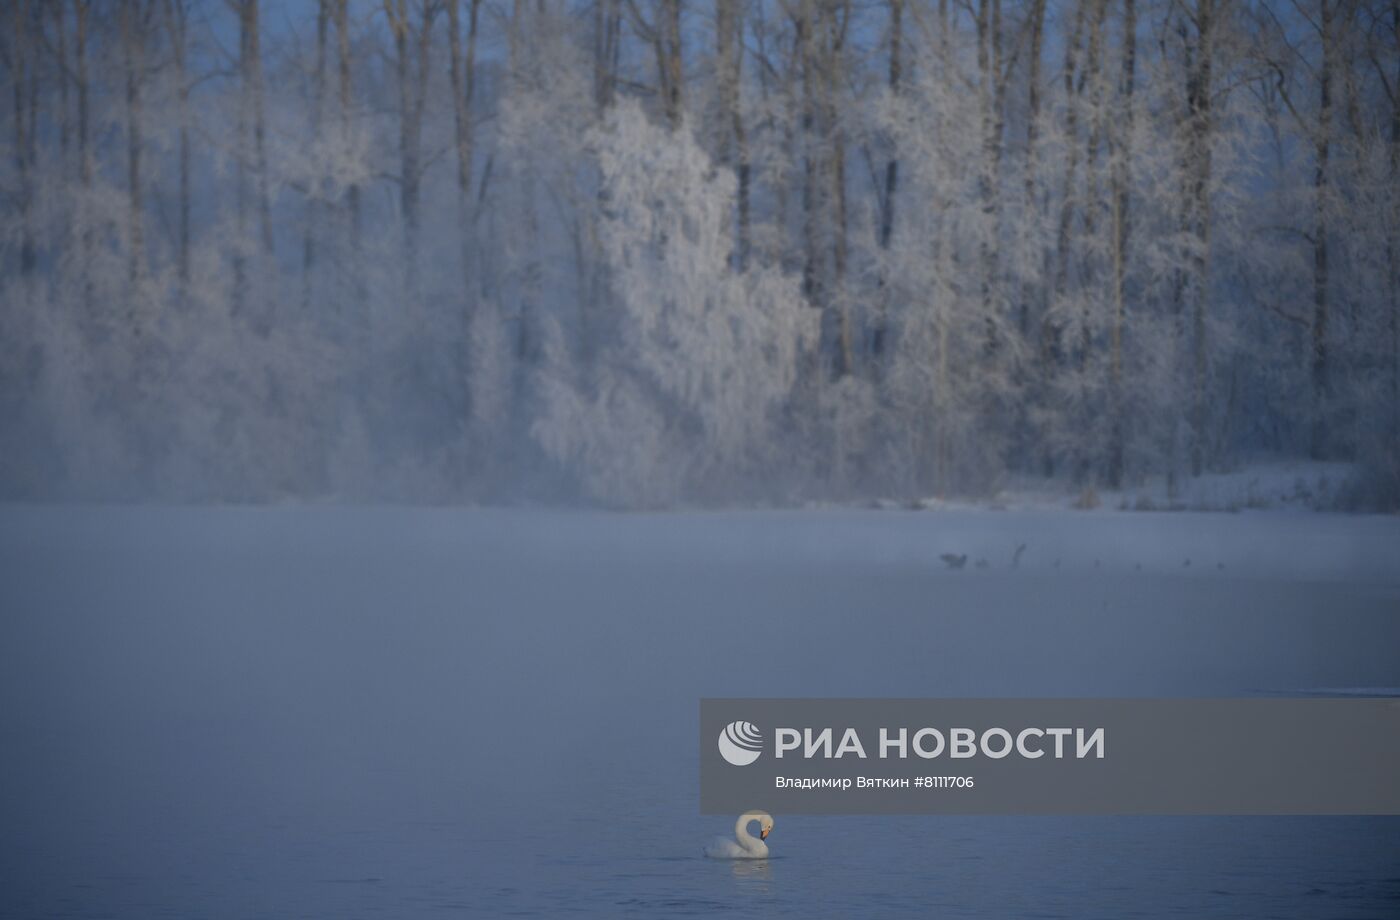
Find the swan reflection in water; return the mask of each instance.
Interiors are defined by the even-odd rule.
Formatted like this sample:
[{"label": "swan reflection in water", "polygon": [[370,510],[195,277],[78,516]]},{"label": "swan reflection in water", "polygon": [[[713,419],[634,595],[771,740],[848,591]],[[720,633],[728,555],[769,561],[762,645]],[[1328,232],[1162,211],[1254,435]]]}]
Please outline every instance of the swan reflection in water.
[{"label": "swan reflection in water", "polygon": [[730,870],[736,881],[747,886],[757,886],[751,890],[757,893],[767,893],[768,885],[772,880],[772,868],[770,860],[730,860]]}]

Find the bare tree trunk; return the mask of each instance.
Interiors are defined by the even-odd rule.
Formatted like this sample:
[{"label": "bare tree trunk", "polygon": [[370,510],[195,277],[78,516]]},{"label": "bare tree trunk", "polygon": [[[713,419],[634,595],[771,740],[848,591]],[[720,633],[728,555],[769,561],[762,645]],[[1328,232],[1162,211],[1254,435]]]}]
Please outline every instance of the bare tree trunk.
[{"label": "bare tree trunk", "polygon": [[1188,65],[1187,104],[1188,231],[1194,238],[1187,289],[1192,327],[1191,424],[1190,464],[1193,477],[1203,473],[1207,440],[1206,396],[1208,369],[1207,319],[1209,291],[1212,155],[1211,145],[1213,126],[1212,108],[1215,13],[1215,0],[1197,0],[1194,18],[1197,25],[1197,39],[1193,59]]},{"label": "bare tree trunk", "polygon": [[[420,22],[416,31],[413,26],[407,0],[382,0],[394,40],[399,102],[400,197],[404,234],[403,240],[410,290],[416,293],[420,198],[422,173],[421,132],[428,74],[431,42],[431,24],[436,12],[435,4],[424,3],[420,8]],[[411,58],[416,54],[417,71],[410,77]],[[410,39],[416,40],[411,46]]]},{"label": "bare tree trunk", "polygon": [[802,199],[804,256],[802,281],[804,294],[814,307],[825,311],[826,297],[819,232],[820,195],[817,188],[818,164],[822,142],[817,138],[816,88],[817,68],[815,0],[801,0],[794,23],[796,32],[796,57],[801,76],[801,145],[803,153],[803,182]]},{"label": "bare tree trunk", "polygon": [[462,49],[460,0],[447,0],[449,39],[450,73],[453,97],[458,195],[458,226],[464,296],[471,303],[474,277],[471,255],[474,219],[471,191],[473,164],[472,106],[475,88],[476,48],[478,31],[480,0],[468,0],[468,20],[465,56]]},{"label": "bare tree trunk", "polygon": [[[595,357],[595,317],[606,288],[606,261],[602,256],[598,222],[607,205],[606,191],[600,182],[595,189],[593,208],[585,210],[574,224],[576,269],[579,283],[578,309],[579,317],[578,354],[584,370],[591,370]],[[594,116],[600,123],[615,100],[620,58],[622,15],[621,0],[595,0],[593,64],[594,98]]]},{"label": "bare tree trunk", "polygon": [[[142,127],[143,103],[141,94],[142,74],[145,64],[145,30],[144,3],[134,1],[121,4],[120,26],[125,82],[128,207],[128,275],[133,286],[144,274],[145,253],[144,226],[144,209],[141,160],[144,144]],[[136,335],[140,335],[133,293],[132,317]]]},{"label": "bare tree trunk", "polygon": [[[1039,190],[1039,146],[1043,100],[1042,76],[1046,5],[1045,0],[1032,0],[1028,15],[1029,44],[1027,79],[1027,121],[1023,184],[1024,214],[1023,226],[1029,229],[1039,226],[1043,215],[1043,200]],[[1039,356],[1034,348],[1029,348],[1017,359],[1014,378],[1022,394],[1016,408],[1014,455],[1018,463],[1028,464],[1034,453],[1034,427],[1030,393],[1044,381],[1037,380],[1037,373],[1045,370],[1043,363],[1038,365]],[[1044,281],[1028,275],[1019,285],[1016,321],[1020,341],[1028,346],[1034,341],[1037,324],[1042,323],[1044,304]],[[1043,270],[1046,260],[1042,251],[1041,264]]]},{"label": "bare tree trunk", "polygon": [[[233,247],[233,289],[231,311],[234,315],[242,314],[247,298],[247,221],[248,199],[247,183],[248,169],[248,112],[246,91],[241,91],[238,104],[234,164],[236,238]],[[240,40],[240,59],[246,54],[246,40]]]},{"label": "bare tree trunk", "polygon": [[[1400,240],[1393,216],[1387,236],[1388,281],[1390,305],[1389,327],[1390,337],[1390,436],[1394,447],[1400,447]],[[1400,0],[1392,0],[1390,9],[1394,49],[1396,56],[1396,71],[1391,90],[1391,106],[1389,160],[1390,193],[1393,197],[1400,188]]]},{"label": "bare tree trunk", "polygon": [[[902,36],[903,0],[889,0],[890,10],[890,37],[888,86],[892,96],[898,96],[902,75]],[[896,154],[892,154],[886,164],[879,242],[882,249],[889,249],[894,224],[895,196],[898,185],[899,160]]]},{"label": "bare tree trunk", "polygon": [[[544,270],[538,254],[539,227],[536,206],[536,178],[533,163],[527,162],[522,166],[521,189],[525,260],[521,270],[520,293],[516,346],[517,371],[515,382],[517,400],[524,391],[527,371],[540,355],[541,343],[536,328],[542,291]],[[509,27],[509,53],[508,69],[512,82],[523,82],[530,64],[526,54],[527,0],[514,0]]]},{"label": "bare tree trunk", "polygon": [[[1084,28],[1086,7],[1092,3],[1096,11],[1102,8],[1106,0],[1080,0],[1076,4],[1073,30],[1065,46],[1063,81],[1066,100],[1065,133],[1067,140],[1068,156],[1061,188],[1060,205],[1056,236],[1056,263],[1052,291],[1056,299],[1063,296],[1068,280],[1069,251],[1074,210],[1074,196],[1080,148],[1077,142],[1080,98],[1084,79],[1079,72],[1078,56]],[[1051,379],[1061,359],[1062,323],[1052,317],[1047,308],[1042,331],[1042,354],[1047,382]]]},{"label": "bare tree trunk", "polygon": [[[342,145],[348,146],[351,141],[352,119],[352,79],[348,7],[348,0],[332,0],[332,18],[337,34],[337,82],[340,132]],[[358,182],[351,182],[346,190],[345,197],[349,251],[350,256],[348,270],[351,276],[351,287],[357,312],[361,314],[366,298],[363,276],[360,266],[361,256],[361,190]]]},{"label": "bare tree trunk", "polygon": [[595,106],[599,112],[606,110],[614,100],[617,77],[618,57],[620,53],[621,23],[619,0],[595,0],[594,61],[594,86]]},{"label": "bare tree trunk", "polygon": [[[240,157],[244,164],[243,168],[254,173],[260,240],[264,253],[272,253],[273,245],[265,135],[264,90],[260,44],[260,0],[230,0],[235,6],[240,26],[240,130],[242,134]],[[251,151],[248,147],[248,138],[251,133]]]},{"label": "bare tree trunk", "polygon": [[28,0],[15,0],[12,10],[13,14],[14,46],[11,63],[14,103],[14,153],[17,177],[21,230],[20,253],[20,272],[25,277],[33,272],[37,260],[31,212],[33,205],[33,184],[30,174],[33,157],[32,125],[27,110],[27,93],[30,83],[37,80],[37,74],[28,57],[37,45],[30,34],[31,14]]},{"label": "bare tree trunk", "polygon": [[[310,309],[313,300],[315,267],[317,256],[317,233],[319,228],[321,204],[321,189],[325,167],[324,162],[318,162],[314,178],[308,192],[304,218],[302,268],[302,309]],[[312,98],[312,134],[319,137],[323,131],[326,85],[327,57],[326,53],[330,20],[330,0],[317,0],[317,23]]]},{"label": "bare tree trunk", "polygon": [[673,125],[678,125],[683,114],[683,71],[681,22],[682,0],[663,0],[664,26],[664,40],[666,47],[666,66],[668,70],[666,108],[668,118]]},{"label": "bare tree trunk", "polygon": [[682,0],[654,0],[650,5],[655,13],[655,19],[648,21],[636,4],[636,0],[627,0],[627,9],[635,30],[641,39],[651,44],[656,63],[659,96],[664,114],[672,127],[679,125],[683,112],[683,46],[681,30]]},{"label": "bare tree trunk", "polygon": [[[228,0],[238,17],[240,42],[239,55],[240,87],[238,107],[235,165],[235,203],[237,238],[234,248],[234,293],[232,309],[235,315],[243,312],[248,299],[249,214],[250,206],[256,206],[261,213],[262,206],[250,204],[250,199],[257,197],[250,189],[250,177],[259,171],[255,165],[258,160],[260,103],[255,103],[255,96],[260,96],[258,0]],[[265,250],[270,250],[270,219],[261,240]]]},{"label": "bare tree trunk", "polygon": [[837,120],[836,98],[840,85],[844,40],[850,13],[850,2],[829,3],[822,0],[804,0],[794,11],[802,85],[802,111],[804,163],[803,214],[804,269],[803,289],[812,305],[823,311],[823,356],[831,355],[833,375],[838,378],[853,371],[852,338],[849,303],[844,287],[846,260],[844,139]]},{"label": "bare tree trunk", "polygon": [[834,235],[832,243],[833,291],[837,313],[839,362],[835,370],[837,378],[855,372],[850,293],[847,289],[848,235],[845,153],[845,132],[841,129],[837,98],[841,90],[846,31],[849,25],[851,12],[850,0],[839,0],[828,13],[827,36],[823,43],[823,100],[825,132],[830,149],[828,160],[828,199],[834,207],[834,214],[829,216],[830,230]]},{"label": "bare tree trunk", "polygon": [[940,64],[944,71],[944,77],[948,77],[948,70],[951,65],[951,34],[948,9],[948,0],[939,0],[937,9],[938,31],[938,46]]},{"label": "bare tree trunk", "polygon": [[[950,324],[948,298],[939,291],[935,301],[935,334],[936,338],[934,412],[934,482],[937,494],[944,497],[952,484],[951,448],[952,432],[951,372],[948,352]],[[948,0],[939,0],[937,10],[938,32],[938,56],[942,80],[947,88],[956,85],[952,52]],[[938,201],[933,203],[939,215],[934,236],[932,257],[941,277],[951,277],[953,273],[951,248],[947,243],[947,221],[941,216],[948,202]]]},{"label": "bare tree trunk", "polygon": [[[802,153],[798,137],[799,119],[776,119],[773,114],[775,97],[787,103],[790,109],[799,110],[801,105],[797,85],[801,55],[799,43],[790,44],[790,60],[774,64],[770,56],[770,47],[774,56],[779,53],[770,39],[770,22],[761,5],[754,7],[752,26],[757,62],[757,74],[761,105],[766,114],[760,126],[761,131],[773,132],[777,137],[777,148],[784,152],[791,167],[773,180],[774,211],[773,224],[784,228],[788,227],[792,193],[799,172],[797,165]],[[769,244],[765,247],[764,258],[771,263],[783,264],[787,258],[786,234],[768,234]]]},{"label": "bare tree trunk", "polygon": [[56,32],[54,50],[56,68],[59,87],[59,140],[60,162],[67,167],[70,143],[69,93],[70,71],[67,59],[67,34],[66,3],[60,0],[48,6],[53,15]]},{"label": "bare tree trunk", "polygon": [[1025,192],[1028,209],[1034,212],[1036,200],[1035,188],[1038,163],[1038,147],[1042,102],[1042,61],[1046,0],[1033,0],[1030,14],[1030,43],[1027,85],[1027,134]]},{"label": "bare tree trunk", "polygon": [[[935,432],[934,459],[934,484],[939,497],[945,496],[952,485],[951,452],[953,403],[952,405],[949,352],[950,309],[947,297],[940,291],[935,296],[935,327],[936,347],[933,403]],[[950,277],[954,270],[950,256],[951,247],[945,241],[946,229],[944,220],[940,217],[938,231],[934,239],[933,263],[938,267],[939,276]]]},{"label": "bare tree trunk", "polygon": [[1313,459],[1324,459],[1328,454],[1330,438],[1328,419],[1330,395],[1330,361],[1328,335],[1329,313],[1329,269],[1328,210],[1330,202],[1329,171],[1333,114],[1333,83],[1337,66],[1337,37],[1335,33],[1335,21],[1340,3],[1333,0],[1319,0],[1319,28],[1322,47],[1322,63],[1319,75],[1319,96],[1318,121],[1314,139],[1315,148],[1313,258],[1312,381],[1313,389],[1313,419],[1310,450]]},{"label": "bare tree trunk", "polygon": [[[1099,238],[1099,220],[1103,199],[1101,194],[1099,154],[1105,130],[1105,34],[1108,3],[1104,2],[1091,28],[1084,78],[1089,89],[1089,132],[1086,140],[1084,177],[1085,185],[1082,209],[1082,237],[1089,242]],[[1081,326],[1077,354],[1079,371],[1085,372],[1093,353],[1093,330],[1092,301],[1089,296],[1081,296]],[[1095,286],[1097,263],[1090,252],[1081,259],[1080,290],[1086,292]],[[1087,476],[1091,453],[1086,432],[1079,445],[1080,457],[1079,475],[1082,480]]]},{"label": "bare tree trunk", "polygon": [[475,61],[478,30],[480,0],[468,0],[468,30],[465,58],[461,46],[460,0],[448,0],[447,6],[449,25],[450,73],[453,90],[458,189],[461,208],[460,219],[465,223],[468,219],[468,206],[470,201],[473,152],[471,109],[475,85]]},{"label": "bare tree trunk", "polygon": [[718,92],[720,104],[720,116],[724,138],[721,148],[721,162],[734,167],[737,179],[737,231],[733,262],[736,271],[743,272],[747,265],[750,231],[750,168],[741,101],[741,86],[744,26],[740,0],[718,0],[716,12],[716,28],[718,67]]},{"label": "bare tree trunk", "polygon": [[83,320],[90,323],[94,317],[94,293],[91,269],[93,245],[92,221],[88,213],[90,193],[94,176],[94,166],[90,142],[88,65],[87,56],[87,29],[91,0],[74,0],[75,26],[75,77],[77,96],[77,137],[80,185],[83,194],[79,214],[81,225],[79,233],[81,260],[81,282],[83,302]]},{"label": "bare tree trunk", "polygon": [[[1064,358],[1063,338],[1064,325],[1055,308],[1064,296],[1068,280],[1068,271],[1080,150],[1078,131],[1083,80],[1079,60],[1086,22],[1092,9],[1095,16],[1107,0],[1076,0],[1072,28],[1064,44],[1064,55],[1061,74],[1065,103],[1064,137],[1067,149],[1066,162],[1060,186],[1059,205],[1054,248],[1047,246],[1042,257],[1042,276],[1051,280],[1042,284],[1039,311],[1038,375],[1040,392],[1050,405],[1052,389],[1062,367]],[[1056,456],[1043,441],[1042,470],[1047,477],[1055,472]],[[1046,208],[1050,207],[1050,196],[1046,195]]]},{"label": "bare tree trunk", "polygon": [[85,192],[90,188],[93,177],[93,164],[89,139],[90,133],[89,116],[89,89],[87,63],[87,29],[91,0],[74,0],[75,25],[74,30],[74,60],[77,101],[77,135],[80,181]]},{"label": "bare tree trunk", "polygon": [[178,133],[178,206],[177,273],[182,286],[188,285],[190,278],[190,218],[191,214],[190,137],[190,88],[187,65],[187,33],[188,11],[183,0],[166,0],[163,6],[167,36],[171,47],[176,72]]},{"label": "bare tree trunk", "polygon": [[[886,164],[880,214],[879,245],[882,250],[888,250],[892,239],[899,172],[898,150],[892,150]],[[900,94],[902,75],[903,16],[904,0],[889,0],[890,11],[888,88],[892,97],[897,98]],[[888,291],[883,273],[879,280],[880,291],[877,296],[877,310],[871,335],[871,354],[877,364],[883,359],[888,331]]]},{"label": "bare tree trunk", "polygon": [[1129,165],[1132,159],[1132,138],[1134,122],[1133,98],[1135,82],[1136,44],[1136,0],[1124,0],[1124,41],[1120,74],[1118,115],[1114,132],[1112,209],[1113,225],[1113,314],[1110,349],[1110,403],[1111,425],[1107,480],[1110,487],[1116,489],[1122,486],[1125,462],[1125,430],[1123,368],[1123,338],[1126,325],[1125,270],[1130,228],[1129,205]]},{"label": "bare tree trunk", "polygon": [[979,242],[981,302],[985,326],[985,345],[989,354],[999,349],[999,336],[996,320],[996,290],[1000,273],[997,246],[1000,220],[999,175],[1002,152],[1003,110],[1005,79],[1002,65],[1001,14],[1000,0],[979,0],[976,19],[978,46],[977,53],[979,75],[978,98],[981,117],[981,138],[982,154],[978,185],[984,224]]},{"label": "bare tree trunk", "polygon": [[249,54],[246,64],[252,93],[253,123],[257,178],[258,205],[261,236],[264,251],[269,254],[275,249],[270,209],[269,174],[266,146],[265,100],[262,61],[260,46],[260,21],[258,0],[246,0],[250,11],[249,26]]}]

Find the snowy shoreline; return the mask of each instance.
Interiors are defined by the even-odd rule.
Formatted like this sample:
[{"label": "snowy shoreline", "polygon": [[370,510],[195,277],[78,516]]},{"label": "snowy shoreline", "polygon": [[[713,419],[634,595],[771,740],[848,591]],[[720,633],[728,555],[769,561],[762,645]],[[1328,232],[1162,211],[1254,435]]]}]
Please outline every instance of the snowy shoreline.
[{"label": "snowy shoreline", "polygon": [[298,557],[333,559],[380,546],[428,558],[519,563],[551,571],[683,566],[801,568],[809,566],[853,566],[868,574],[928,573],[942,577],[1125,576],[1331,581],[1400,586],[1400,516],[1318,512],[1279,513],[1069,511],[1046,506],[989,511],[986,507],[948,507],[929,513],[900,513],[856,507],[633,512],[432,506],[282,504],[245,506],[0,505],[0,552],[32,547],[125,553],[141,551],[261,553],[271,543]]}]

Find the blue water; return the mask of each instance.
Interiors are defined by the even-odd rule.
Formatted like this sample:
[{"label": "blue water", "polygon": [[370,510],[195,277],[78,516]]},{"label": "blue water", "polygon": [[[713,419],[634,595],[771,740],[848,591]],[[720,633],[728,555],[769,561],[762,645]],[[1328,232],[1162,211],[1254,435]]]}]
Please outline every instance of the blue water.
[{"label": "blue water", "polygon": [[[1400,685],[1400,519],[1281,514],[1229,515],[837,512],[635,515],[364,509],[0,509],[0,917],[254,917],[581,916],[1400,917],[1400,818],[821,818],[778,815],[768,862],[707,862],[698,851],[734,819],[698,814],[696,724],[701,696],[940,696],[1227,695]],[[963,551],[974,561],[954,572],[938,558]]]}]

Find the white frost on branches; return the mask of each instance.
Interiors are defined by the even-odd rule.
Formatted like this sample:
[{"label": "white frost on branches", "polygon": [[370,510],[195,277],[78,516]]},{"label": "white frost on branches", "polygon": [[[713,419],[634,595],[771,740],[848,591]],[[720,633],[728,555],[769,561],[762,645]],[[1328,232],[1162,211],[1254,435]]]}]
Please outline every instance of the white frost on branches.
[{"label": "white frost on branches", "polygon": [[735,176],[715,166],[685,126],[673,131],[651,123],[637,104],[624,101],[589,138],[601,173],[605,206],[598,230],[617,310],[618,339],[601,354],[592,380],[571,380],[561,346],[552,346],[542,414],[533,429],[537,440],[555,460],[578,469],[586,487],[599,499],[624,505],[652,505],[723,484],[730,493],[735,479],[756,472],[775,443],[779,411],[796,382],[801,354],[816,343],[817,315],[802,298],[798,281],[770,267],[753,266],[741,274],[730,267]]}]

